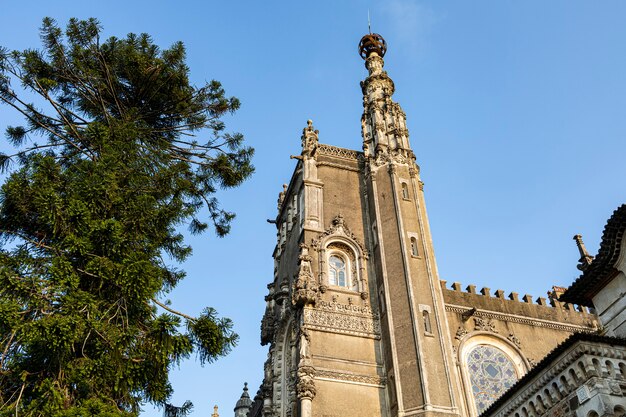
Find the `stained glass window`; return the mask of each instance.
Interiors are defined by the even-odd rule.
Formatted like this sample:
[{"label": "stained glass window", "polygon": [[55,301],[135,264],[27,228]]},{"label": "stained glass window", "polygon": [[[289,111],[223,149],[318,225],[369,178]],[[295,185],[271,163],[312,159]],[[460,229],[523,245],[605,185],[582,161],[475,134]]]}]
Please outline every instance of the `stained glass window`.
[{"label": "stained glass window", "polygon": [[346,271],[346,264],[344,260],[338,256],[334,255],[330,256],[329,263],[329,285],[347,286]]},{"label": "stained glass window", "polygon": [[516,382],[518,378],[513,362],[504,352],[497,348],[489,345],[478,345],[471,350],[467,357],[467,365],[470,377],[472,391],[475,401],[478,414],[482,413],[486,408]]}]

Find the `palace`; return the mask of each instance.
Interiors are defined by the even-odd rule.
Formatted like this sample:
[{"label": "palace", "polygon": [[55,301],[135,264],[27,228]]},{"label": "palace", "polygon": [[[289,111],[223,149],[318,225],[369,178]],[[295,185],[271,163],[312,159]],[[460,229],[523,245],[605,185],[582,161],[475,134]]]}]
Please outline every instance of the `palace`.
[{"label": "palace", "polygon": [[517,416],[623,416],[626,409],[626,313],[626,238],[626,205],[617,210],[607,225],[600,253],[593,259],[578,238],[583,274],[569,290],[555,287],[548,298],[539,298],[444,281],[439,279],[418,165],[409,141],[405,112],[393,99],[395,84],[383,68],[386,43],[379,34],[364,35],[358,48],[369,74],[363,82],[362,152],[320,143],[319,133],[309,120],[302,134],[302,149],[290,182],[280,194],[276,219],[277,235],[273,281],[269,284],[260,342],[269,347],[263,383],[253,400],[245,390],[235,409],[236,417],[318,417],[361,416],[374,417],[417,416],[434,417]]}]

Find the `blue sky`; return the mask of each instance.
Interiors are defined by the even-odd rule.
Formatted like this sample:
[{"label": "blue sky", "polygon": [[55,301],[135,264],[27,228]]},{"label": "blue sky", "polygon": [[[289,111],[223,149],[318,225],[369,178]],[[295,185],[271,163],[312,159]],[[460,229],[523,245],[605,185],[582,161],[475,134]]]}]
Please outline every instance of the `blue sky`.
[{"label": "blue sky", "polygon": [[[260,384],[266,349],[259,345],[259,330],[267,284],[272,279],[275,230],[264,220],[275,217],[277,195],[296,164],[288,156],[299,153],[301,131],[311,117],[324,143],[360,150],[360,119],[362,108],[359,82],[367,75],[357,51],[358,40],[367,30],[367,10],[372,14],[372,30],[385,36],[389,46],[385,65],[396,86],[395,98],[406,111],[412,143],[420,165],[441,279],[542,297],[552,285],[567,285],[579,274],[575,267],[578,254],[571,236],[580,232],[592,254],[597,251],[603,226],[614,209],[625,201],[626,150],[626,3],[618,1],[370,1],[264,2],[171,1],[3,1],[0,19],[0,45],[13,49],[39,47],[38,28],[44,16],[52,16],[63,25],[69,17],[100,19],[106,36],[148,32],[163,48],[179,40],[186,43],[192,79],[198,84],[211,79],[221,80],[227,92],[243,101],[241,111],[226,120],[229,129],[242,132],[256,151],[256,174],[244,186],[219,194],[224,206],[238,213],[231,235],[220,240],[211,233],[189,238],[195,256],[183,265],[189,276],[171,295],[172,305],[193,315],[210,305],[234,320],[241,342],[231,355],[203,368],[191,359],[172,372],[175,404],[193,400],[196,416],[209,416],[217,403],[222,416],[230,416],[244,381],[250,383],[252,395]],[[19,120],[8,108],[0,108],[0,129]],[[147,405],[142,416],[160,416],[160,412]],[[10,148],[1,140],[0,151]]]}]

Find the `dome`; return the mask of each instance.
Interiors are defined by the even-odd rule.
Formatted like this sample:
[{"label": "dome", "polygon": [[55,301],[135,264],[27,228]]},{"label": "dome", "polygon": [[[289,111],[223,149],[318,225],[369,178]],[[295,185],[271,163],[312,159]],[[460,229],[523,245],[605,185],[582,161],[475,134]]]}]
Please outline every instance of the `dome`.
[{"label": "dome", "polygon": [[234,409],[234,411],[236,411],[241,408],[250,408],[252,404],[252,401],[249,396],[248,391],[247,383],[248,382],[244,383],[243,393],[241,395],[240,399],[238,400]]}]

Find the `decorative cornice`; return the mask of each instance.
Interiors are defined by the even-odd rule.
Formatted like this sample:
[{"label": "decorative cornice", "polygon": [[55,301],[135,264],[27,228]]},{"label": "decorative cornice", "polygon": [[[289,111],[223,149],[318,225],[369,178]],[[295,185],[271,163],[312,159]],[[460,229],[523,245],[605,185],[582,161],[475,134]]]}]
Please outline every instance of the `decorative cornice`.
[{"label": "decorative cornice", "polygon": [[380,376],[359,374],[348,372],[341,372],[333,370],[317,368],[315,376],[315,379],[320,380],[328,380],[354,383],[379,387],[381,388],[385,386],[386,382],[385,378]]},{"label": "decorative cornice", "polygon": [[[511,314],[480,310],[476,310],[474,316],[489,318],[504,321],[511,322],[540,327],[569,332],[582,332],[591,333],[597,331],[596,327],[562,323],[548,320],[523,317]],[[445,309],[446,311],[461,314],[471,310],[471,308],[456,305],[446,304]]]}]

